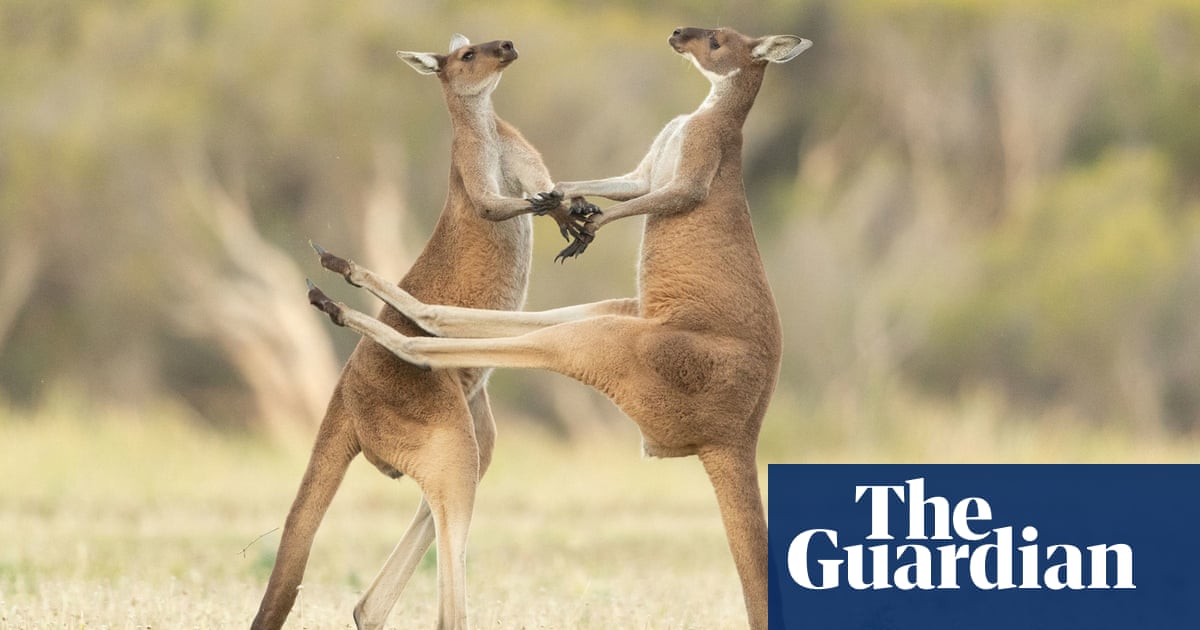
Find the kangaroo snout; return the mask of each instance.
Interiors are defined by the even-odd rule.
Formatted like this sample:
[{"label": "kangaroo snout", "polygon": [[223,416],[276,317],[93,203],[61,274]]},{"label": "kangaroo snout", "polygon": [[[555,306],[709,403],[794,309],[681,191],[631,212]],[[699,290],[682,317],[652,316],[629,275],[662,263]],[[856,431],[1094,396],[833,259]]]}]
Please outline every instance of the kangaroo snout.
[{"label": "kangaroo snout", "polygon": [[675,29],[668,41],[671,46],[678,52],[682,52],[682,45],[693,39],[705,37],[708,31],[704,29],[689,27],[681,27]]},{"label": "kangaroo snout", "polygon": [[512,41],[505,40],[505,41],[498,42],[495,52],[496,56],[500,58],[505,64],[510,63],[518,58],[519,54],[515,46]]}]

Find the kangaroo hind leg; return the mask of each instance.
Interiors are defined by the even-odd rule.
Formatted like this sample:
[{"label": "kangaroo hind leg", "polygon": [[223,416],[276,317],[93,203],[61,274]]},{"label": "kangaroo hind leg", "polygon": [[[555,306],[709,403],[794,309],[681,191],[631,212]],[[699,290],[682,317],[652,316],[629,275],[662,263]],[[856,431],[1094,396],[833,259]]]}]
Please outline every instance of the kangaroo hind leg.
[{"label": "kangaroo hind leg", "polygon": [[[402,592],[435,539],[435,525],[431,508],[426,498],[422,496],[419,506],[408,528],[371,585],[363,595],[354,610],[354,618],[358,630],[372,630],[384,627]],[[490,462],[495,440],[495,427],[486,390],[481,388],[468,402],[478,450],[479,476],[483,474]],[[471,453],[463,453],[463,457],[470,457]]]},{"label": "kangaroo hind leg", "polygon": [[252,630],[275,630],[282,626],[294,603],[306,566],[316,532],[333,497],[340,485],[351,460],[361,451],[354,435],[349,413],[342,404],[340,396],[335,393],[318,433],[306,472],[285,522],[275,563],[259,610],[252,624]]},{"label": "kangaroo hind leg", "polygon": [[[514,336],[553,325],[606,314],[638,315],[638,298],[614,299],[535,312],[469,308],[443,305],[425,304],[399,286],[351,260],[344,259],[328,252],[314,243],[310,243],[320,256],[321,266],[342,276],[350,285],[365,289],[403,314],[425,331],[435,336],[481,338]],[[327,298],[309,281],[310,301],[319,309],[330,315],[334,322],[342,325],[336,304]]]},{"label": "kangaroo hind leg", "polygon": [[754,446],[744,447],[710,447],[700,451],[699,456],[713,485],[729,545],[741,582],[751,630],[766,630],[768,619],[768,550],[767,527],[759,487]]},{"label": "kangaroo hind leg", "polygon": [[435,538],[435,530],[429,503],[422,497],[413,520],[381,570],[354,609],[354,619],[358,630],[373,630],[384,626],[402,591]]},{"label": "kangaroo hind leg", "polygon": [[472,426],[446,427],[436,432],[428,442],[426,464],[412,474],[421,487],[429,506],[434,524],[437,549],[439,619],[438,628],[448,630],[463,630],[467,627],[466,586],[466,548],[479,474],[479,456]]}]

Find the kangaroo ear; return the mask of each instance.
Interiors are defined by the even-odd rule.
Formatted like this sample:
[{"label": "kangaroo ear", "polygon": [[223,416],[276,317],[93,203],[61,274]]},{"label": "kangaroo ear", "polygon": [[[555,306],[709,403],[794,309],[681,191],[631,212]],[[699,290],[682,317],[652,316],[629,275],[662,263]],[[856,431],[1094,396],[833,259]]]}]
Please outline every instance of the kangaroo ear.
[{"label": "kangaroo ear", "polygon": [[452,52],[462,47],[470,44],[469,39],[465,36],[456,32],[451,38],[449,45],[449,52]]},{"label": "kangaroo ear", "polygon": [[440,70],[445,57],[431,53],[427,53],[403,51],[397,51],[397,56],[413,68],[419,73],[424,75],[435,74]]},{"label": "kangaroo ear", "polygon": [[762,37],[754,47],[751,54],[752,58],[758,60],[763,60],[776,63],[782,63],[790,60],[812,46],[812,41],[791,35],[777,35]]}]

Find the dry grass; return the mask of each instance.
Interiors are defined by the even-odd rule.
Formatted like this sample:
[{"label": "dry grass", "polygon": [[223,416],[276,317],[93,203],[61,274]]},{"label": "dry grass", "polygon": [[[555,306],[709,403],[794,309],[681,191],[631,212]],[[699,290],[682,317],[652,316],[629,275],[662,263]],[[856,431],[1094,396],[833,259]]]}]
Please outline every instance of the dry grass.
[{"label": "dry grass", "polygon": [[[305,454],[281,452],[247,437],[221,437],[171,419],[171,413],[99,417],[85,409],[59,408],[36,419],[0,419],[0,628],[246,628],[255,611],[273,561],[278,531],[252,543],[257,536],[280,525],[304,466]],[[469,572],[472,624],[479,628],[736,628],[743,615],[739,589],[713,501],[697,460],[647,461],[639,456],[636,437],[623,431],[593,451],[554,442],[532,430],[503,433],[495,464],[484,483],[473,523]],[[318,535],[302,595],[288,623],[289,628],[351,628],[350,610],[405,528],[418,497],[414,483],[383,478],[360,458],[355,462]],[[428,555],[391,617],[394,627],[431,627],[435,619],[435,563]]]},{"label": "dry grass", "polygon": [[[247,436],[223,436],[186,424],[174,411],[107,412],[61,402],[31,417],[0,413],[0,628],[245,628],[254,613],[273,560],[279,532],[254,538],[280,525],[305,462],[304,452],[278,450]],[[503,427],[495,465],[483,484],[472,530],[469,582],[472,624],[478,628],[744,628],[740,593],[710,491],[697,460],[647,461],[640,457],[631,424],[592,439],[593,447],[555,442],[534,430]],[[1136,436],[1132,430],[1098,429],[1063,419],[1053,423],[1006,419],[986,398],[941,411],[891,396],[884,405],[864,406],[858,401],[804,412],[788,400],[777,400],[763,442],[764,461],[1196,461],[1200,450],[1194,437]],[[412,482],[387,480],[360,459],[355,463],[320,532],[290,628],[347,628],[353,604],[406,526],[418,497]],[[434,622],[434,561],[428,555],[392,616],[393,627],[429,627]]]}]

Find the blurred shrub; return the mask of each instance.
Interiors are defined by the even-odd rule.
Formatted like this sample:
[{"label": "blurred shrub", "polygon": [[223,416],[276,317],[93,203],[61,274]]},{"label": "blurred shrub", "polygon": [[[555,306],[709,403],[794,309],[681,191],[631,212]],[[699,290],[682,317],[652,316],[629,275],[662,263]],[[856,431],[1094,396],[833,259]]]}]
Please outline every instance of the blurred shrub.
[{"label": "blurred shrub", "polygon": [[1080,403],[1096,418],[1139,420],[1152,427],[1167,413],[1165,384],[1172,380],[1172,357],[1159,353],[1157,324],[1164,315],[1178,310],[1183,295],[1171,290],[1185,253],[1198,236],[1193,222],[1167,213],[1170,202],[1169,170],[1162,156],[1150,151],[1115,151],[1087,167],[1076,169],[1047,185],[1026,208],[1009,215],[984,244],[976,281],[935,316],[932,335],[915,357],[916,375],[933,388],[958,389],[994,382],[1001,383],[1012,397],[1035,403]]}]

